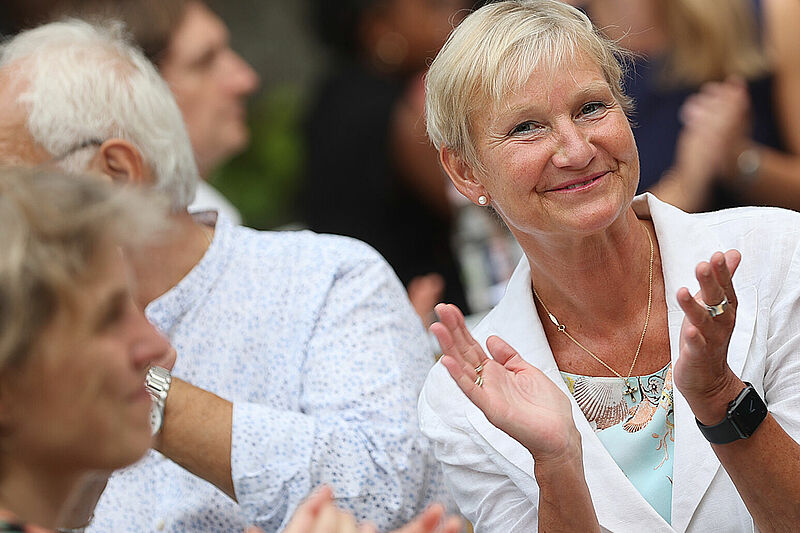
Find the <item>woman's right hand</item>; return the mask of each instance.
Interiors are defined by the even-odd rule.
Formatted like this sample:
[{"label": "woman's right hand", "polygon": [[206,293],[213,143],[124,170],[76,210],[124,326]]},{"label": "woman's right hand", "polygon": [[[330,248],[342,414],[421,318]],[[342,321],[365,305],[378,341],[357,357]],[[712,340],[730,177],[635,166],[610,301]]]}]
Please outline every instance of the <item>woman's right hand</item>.
[{"label": "woman's right hand", "polygon": [[[534,457],[537,463],[570,461],[581,457],[580,436],[573,421],[570,401],[556,385],[539,370],[523,360],[519,354],[499,337],[493,336],[486,341],[488,349],[494,359],[490,359],[467,330],[462,313],[453,304],[440,304],[435,308],[440,320],[430,328],[438,340],[443,352],[442,362],[458,385],[475,405],[483,411],[489,421],[525,446]],[[478,365],[483,367],[480,373],[483,379],[481,386],[476,383]]]}]

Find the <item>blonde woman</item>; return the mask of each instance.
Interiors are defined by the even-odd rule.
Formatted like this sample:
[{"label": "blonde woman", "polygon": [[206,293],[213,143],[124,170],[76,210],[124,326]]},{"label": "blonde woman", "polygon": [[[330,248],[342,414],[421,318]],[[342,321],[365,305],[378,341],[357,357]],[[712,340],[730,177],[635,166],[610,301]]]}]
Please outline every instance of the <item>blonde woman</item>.
[{"label": "blonde woman", "polygon": [[491,206],[508,226],[525,252],[499,305],[470,333],[455,306],[437,306],[440,322],[432,326],[445,355],[428,376],[418,403],[422,430],[430,438],[460,510],[483,532],[578,531],[709,531],[791,530],[799,522],[800,404],[800,341],[795,316],[800,308],[800,214],[752,207],[691,216],[649,195],[634,196],[639,180],[639,156],[626,113],[628,99],[621,89],[622,73],[614,45],[600,35],[583,12],[555,0],[507,0],[486,5],[464,19],[430,67],[427,82],[427,128],[445,169],[459,191],[477,205]]}]

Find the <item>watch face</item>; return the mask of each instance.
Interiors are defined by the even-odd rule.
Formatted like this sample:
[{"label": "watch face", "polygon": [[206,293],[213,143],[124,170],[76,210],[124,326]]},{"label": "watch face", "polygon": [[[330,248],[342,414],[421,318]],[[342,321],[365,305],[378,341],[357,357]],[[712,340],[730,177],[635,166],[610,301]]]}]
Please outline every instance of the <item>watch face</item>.
[{"label": "watch face", "polygon": [[767,408],[763,401],[755,390],[750,388],[746,394],[738,398],[735,404],[730,408],[730,418],[740,432],[743,438],[750,437],[766,416],[767,412]]}]

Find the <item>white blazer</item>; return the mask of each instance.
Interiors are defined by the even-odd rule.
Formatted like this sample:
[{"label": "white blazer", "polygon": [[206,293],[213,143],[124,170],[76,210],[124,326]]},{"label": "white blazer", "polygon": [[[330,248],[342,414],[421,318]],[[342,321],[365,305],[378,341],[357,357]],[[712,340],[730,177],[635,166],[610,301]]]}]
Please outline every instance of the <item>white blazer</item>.
[{"label": "white blazer", "polygon": [[[632,206],[640,218],[652,218],[660,247],[665,285],[672,362],[678,357],[678,341],[683,315],[674,295],[684,285],[693,293],[700,289],[694,275],[696,263],[709,259],[713,252],[737,248],[744,257],[733,279],[739,305],[728,356],[731,369],[761,393],[774,417],[796,441],[800,433],[800,214],[773,208],[742,208],[702,214],[687,214],[647,194],[636,197]],[[510,280],[504,298],[475,329],[474,336],[484,347],[487,336],[498,335],[516,349],[522,357],[545,373],[572,400],[573,417],[582,437],[585,474],[600,524],[605,531],[630,532],[633,526],[646,526],[650,532],[756,531],[755,526],[727,473],[696,426],[694,416],[682,395],[674,389],[675,437],[671,525],[651,507],[621,471],[588,424],[561,377],[532,300],[530,267],[524,257]],[[491,424],[460,390],[440,362],[430,372],[419,399],[419,414],[422,431],[433,441],[437,459],[442,463],[447,482],[463,514],[474,523],[477,532],[535,532],[538,519],[538,487],[533,476],[533,458],[527,450],[511,437]]]}]

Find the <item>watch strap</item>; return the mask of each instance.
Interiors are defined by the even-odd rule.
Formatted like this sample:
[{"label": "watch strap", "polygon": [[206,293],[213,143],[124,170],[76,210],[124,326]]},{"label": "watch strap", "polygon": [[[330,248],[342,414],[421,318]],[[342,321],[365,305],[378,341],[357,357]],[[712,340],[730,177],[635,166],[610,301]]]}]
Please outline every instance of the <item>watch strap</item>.
[{"label": "watch strap", "polygon": [[[737,440],[749,438],[761,422],[766,418],[767,410],[764,403],[753,386],[749,382],[744,382],[746,386],[728,406],[725,418],[719,423],[712,425],[704,425],[699,420],[695,419],[699,429],[706,439],[713,444],[727,444]],[[759,408],[754,410],[752,414],[748,413],[741,414],[738,411],[747,397],[757,401]],[[749,416],[746,425],[737,423],[741,416]]]},{"label": "watch strap", "polygon": [[171,374],[167,369],[156,366],[151,366],[147,372],[145,380],[145,387],[152,397],[153,403],[151,410],[151,415],[152,435],[157,434],[160,430],[163,422],[163,418],[166,400],[171,384]]}]

